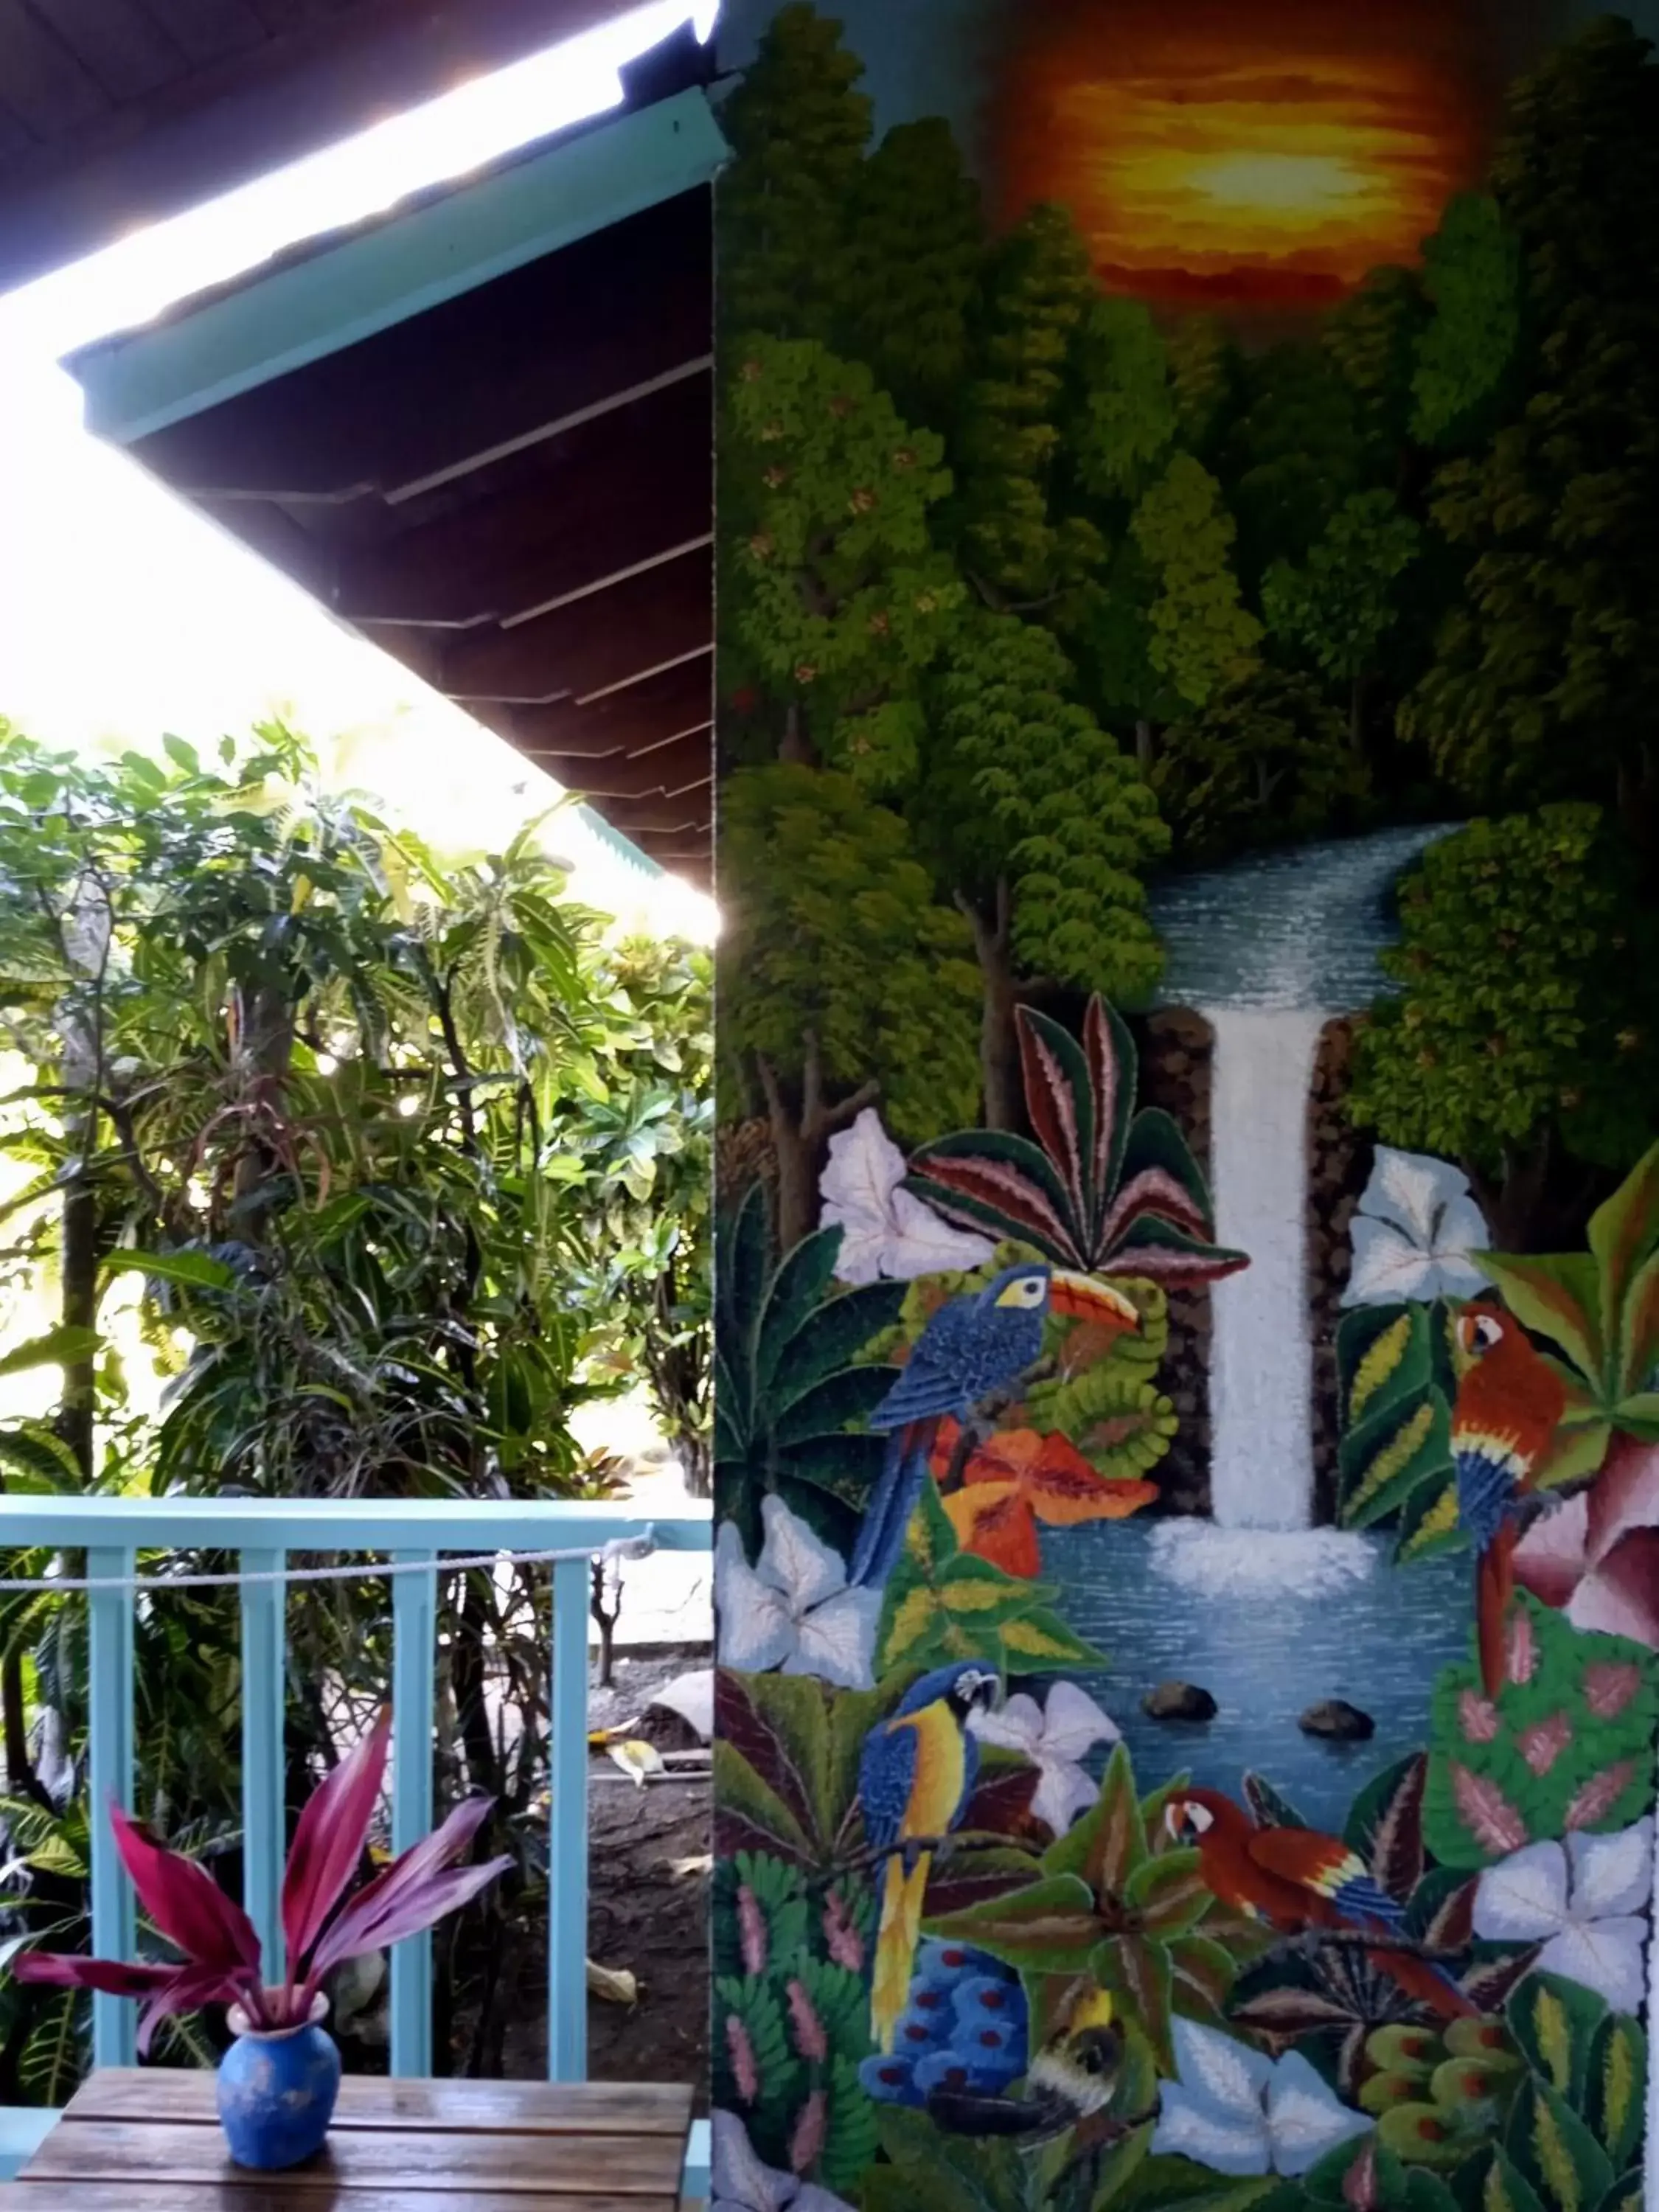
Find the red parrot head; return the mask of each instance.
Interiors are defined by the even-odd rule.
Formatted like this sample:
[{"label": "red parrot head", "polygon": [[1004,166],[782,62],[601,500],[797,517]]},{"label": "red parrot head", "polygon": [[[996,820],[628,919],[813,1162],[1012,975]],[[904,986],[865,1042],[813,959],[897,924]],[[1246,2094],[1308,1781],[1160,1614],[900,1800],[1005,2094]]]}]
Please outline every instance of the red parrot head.
[{"label": "red parrot head", "polygon": [[1459,1352],[1471,1363],[1483,1358],[1501,1346],[1527,1346],[1528,1340],[1516,1321],[1500,1308],[1484,1303],[1468,1305],[1456,1316],[1455,1334]]},{"label": "red parrot head", "polygon": [[1251,1826],[1248,1815],[1224,1794],[1205,1787],[1188,1787],[1167,1802],[1163,1816],[1166,1832],[1177,1845],[1202,1845],[1208,1838],[1236,1834]]}]

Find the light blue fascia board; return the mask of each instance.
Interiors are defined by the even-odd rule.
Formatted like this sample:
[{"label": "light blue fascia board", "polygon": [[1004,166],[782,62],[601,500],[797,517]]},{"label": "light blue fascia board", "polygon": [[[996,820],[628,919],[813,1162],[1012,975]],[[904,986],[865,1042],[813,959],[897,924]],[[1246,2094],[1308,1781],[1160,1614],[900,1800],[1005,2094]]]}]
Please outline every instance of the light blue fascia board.
[{"label": "light blue fascia board", "polygon": [[598,1549],[608,1542],[650,1531],[664,1550],[707,1551],[712,1544],[712,1522],[708,1514],[648,1515],[580,1501],[345,1500],[86,1497],[54,1498],[0,1496],[0,1550],[42,1547],[363,1552]]},{"label": "light blue fascia board", "polygon": [[395,212],[332,246],[244,281],[164,321],[86,349],[67,362],[86,396],[86,426],[99,437],[124,447],[336,352],[712,179],[728,151],[703,93],[694,89],[583,131],[399,216]]},{"label": "light blue fascia board", "polygon": [[665,868],[591,806],[584,805],[578,810],[584,823],[606,848],[633,867],[645,878],[653,879],[663,878],[667,872]]}]

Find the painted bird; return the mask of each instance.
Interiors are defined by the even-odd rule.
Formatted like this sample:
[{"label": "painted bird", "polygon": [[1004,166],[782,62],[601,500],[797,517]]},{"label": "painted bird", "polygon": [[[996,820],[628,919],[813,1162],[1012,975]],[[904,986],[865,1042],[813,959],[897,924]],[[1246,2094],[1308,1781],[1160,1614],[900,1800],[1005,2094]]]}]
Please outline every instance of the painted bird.
[{"label": "painted bird", "polygon": [[1113,2098],[1121,2071],[1125,2042],[1110,1993],[1086,1976],[1065,1995],[1054,2027],[1029,2063],[1022,2095],[996,2094],[945,2089],[933,2091],[927,2099],[928,2115],[947,2132],[981,2137],[1018,2137],[1029,2145],[1046,2141],[1103,2112]]},{"label": "painted bird", "polygon": [[1121,1335],[1140,1328],[1139,1312],[1125,1295],[1100,1281],[1032,1261],[1006,1267],[982,1290],[958,1294],[931,1316],[898,1378],[870,1416],[872,1428],[889,1434],[884,1468],[854,1547],[848,1577],[853,1586],[884,1586],[902,1553],[906,1532],[927,1476],[930,1455],[939,1423],[948,1416],[966,1426],[981,1401],[1012,1385],[1041,1355],[1045,1322],[1050,1312],[1083,1318]]},{"label": "painted bird", "polygon": [[[1378,1883],[1358,1855],[1338,1838],[1295,1826],[1258,1826],[1247,1812],[1220,1791],[1188,1786],[1165,1805],[1167,1832],[1179,1844],[1197,1845],[1204,1882],[1219,1901],[1289,1936],[1325,1929],[1374,1930],[1382,1937],[1403,1931],[1403,1909]],[[1432,1961],[1381,1944],[1365,1956],[1403,1990],[1444,2020],[1479,2011],[1448,1972]]]},{"label": "painted bird", "polygon": [[896,2030],[908,1998],[932,1853],[914,1848],[915,1839],[939,1838],[958,1825],[972,1795],[978,1768],[978,1744],[967,1725],[971,1715],[991,1705],[1000,1687],[997,1674],[981,1662],[958,1662],[931,1671],[910,1687],[893,1713],[868,1733],[860,1755],[859,1793],[867,1843],[872,1850],[887,1855],[872,1981],[871,2028],[879,2052],[891,2052]]},{"label": "painted bird", "polygon": [[1477,1552],[1475,1602],[1479,1662],[1486,1695],[1495,1699],[1504,1680],[1505,1623],[1514,1593],[1514,1553],[1529,1520],[1546,1501],[1534,1486],[1565,1407],[1565,1385],[1510,1315],[1485,1303],[1465,1307],[1455,1323],[1459,1348],[1467,1362],[1457,1391],[1450,1426],[1459,1517]]}]

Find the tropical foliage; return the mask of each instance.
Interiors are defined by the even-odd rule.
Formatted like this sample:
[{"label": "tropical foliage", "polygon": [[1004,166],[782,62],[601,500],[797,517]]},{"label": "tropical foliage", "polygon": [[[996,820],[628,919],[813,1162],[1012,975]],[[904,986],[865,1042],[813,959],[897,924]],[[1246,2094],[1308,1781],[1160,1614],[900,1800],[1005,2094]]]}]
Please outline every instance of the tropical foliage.
[{"label": "tropical foliage", "polygon": [[933,1139],[912,1154],[908,1187],[947,1220],[1030,1246],[1057,1265],[1105,1276],[1143,1277],[1166,1284],[1210,1281],[1248,1264],[1247,1255],[1215,1247],[1207,1186],[1178,1126],[1159,1109],[1135,1109],[1138,1059],[1126,1023],[1097,995],[1090,1000],[1080,1042],[1049,1017],[1022,1007],[1018,1024],[1026,1107],[1036,1137],[982,1130]]},{"label": "tropical foliage", "polygon": [[[569,1426],[580,1405],[617,1389],[617,1354],[651,1338],[663,1270],[696,1236],[701,1194],[668,1170],[686,1091],[707,1111],[695,962],[611,944],[530,826],[501,854],[451,868],[360,798],[322,793],[304,743],[275,726],[204,758],[180,742],[109,763],[53,754],[9,732],[0,752],[0,1003],[20,1073],[4,1104],[0,1143],[16,1170],[6,1273],[56,1291],[62,1323],[43,1355],[66,1362],[58,1414],[0,1434],[11,1481],[37,1487],[295,1496],[580,1495],[602,1486]],[[85,1601],[19,1593],[0,1607],[0,1667],[15,1854],[27,1863],[10,1933],[74,1946],[86,1910]],[[240,1727],[239,1636],[234,1592],[158,1592],[135,1623],[140,1788],[149,1816],[234,1877]],[[538,1910],[530,1812],[546,1772],[538,1729],[496,1730],[494,1702],[543,1711],[542,1579],[530,1571],[441,1585],[438,1647],[457,1723],[442,1763],[445,1786],[494,1798],[493,1837],[515,1855],[504,1911]],[[295,1590],[289,1607],[289,1802],[297,1812],[315,1772],[331,1770],[387,1680],[392,1622],[386,1584],[371,1579]],[[6,2094],[62,2102],[73,2085],[86,2009],[74,1996],[6,1985]],[[441,2001],[453,2001],[455,1946],[477,1942],[478,1912],[438,1947]],[[632,1315],[629,1340],[594,1326],[600,1297]],[[694,1291],[665,1323],[696,1334]],[[139,1391],[141,1364],[154,1364],[161,1394]],[[52,1561],[32,1554],[15,1571],[40,1577]]]}]

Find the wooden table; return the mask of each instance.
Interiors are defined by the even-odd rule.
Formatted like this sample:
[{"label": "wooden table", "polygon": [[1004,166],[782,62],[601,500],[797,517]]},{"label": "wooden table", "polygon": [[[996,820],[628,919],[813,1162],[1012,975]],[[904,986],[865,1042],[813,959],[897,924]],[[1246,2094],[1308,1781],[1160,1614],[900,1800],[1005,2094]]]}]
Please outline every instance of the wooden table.
[{"label": "wooden table", "polygon": [[691,2090],[684,2087],[346,2078],[328,2142],[315,2159],[279,2174],[253,2174],[230,2163],[217,2123],[210,2073],[119,2068],[98,2071],[86,2082],[16,2180],[0,2186],[0,2212],[671,2212],[678,2203],[691,2111]]}]

